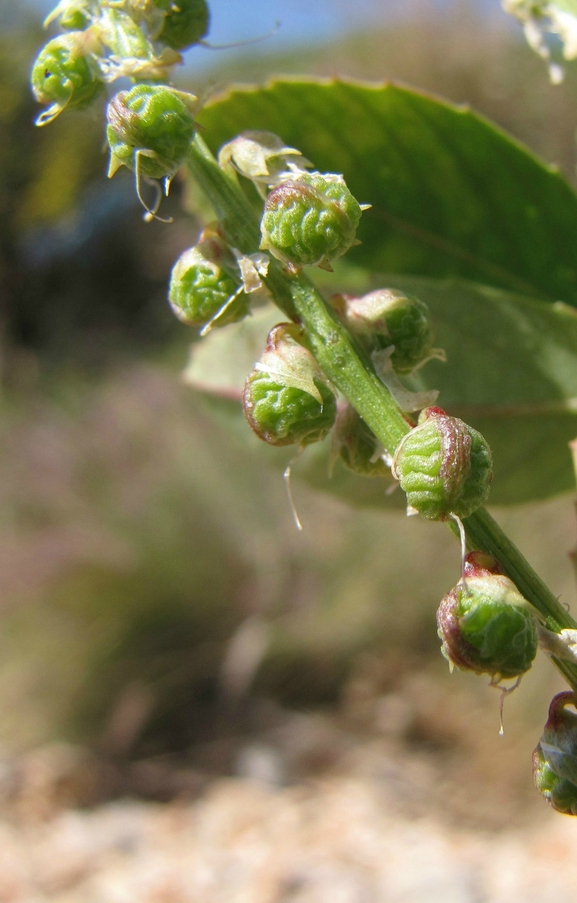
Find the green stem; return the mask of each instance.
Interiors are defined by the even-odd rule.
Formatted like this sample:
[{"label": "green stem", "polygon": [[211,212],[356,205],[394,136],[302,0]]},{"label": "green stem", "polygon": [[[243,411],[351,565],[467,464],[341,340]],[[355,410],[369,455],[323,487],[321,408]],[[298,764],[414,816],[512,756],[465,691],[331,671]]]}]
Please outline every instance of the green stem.
[{"label": "green stem", "polygon": [[233,170],[225,170],[221,169],[211,152],[201,137],[196,134],[190,149],[186,165],[194,179],[201,187],[208,198],[220,223],[232,245],[244,253],[249,254],[257,251],[260,241],[260,228],[258,219],[240,186]]},{"label": "green stem", "polygon": [[524,557],[491,516],[486,509],[481,508],[464,521],[468,540],[473,548],[484,551],[492,555],[501,563],[507,575],[517,586],[521,593],[545,618],[548,629],[558,632],[561,628],[576,628],[577,624],[571,616],[545,584],[531,568]]},{"label": "green stem", "polygon": [[283,273],[277,261],[272,261],[266,283],[274,298],[281,308],[303,326],[307,343],[328,378],[353,406],[379,439],[389,454],[393,455],[400,441],[410,429],[410,425],[398,408],[388,390],[377,375],[367,354],[356,342],[309,280],[303,275],[290,276]]},{"label": "green stem", "polygon": [[[370,358],[356,342],[306,276],[287,274],[275,259],[271,259],[266,283],[275,302],[289,318],[302,325],[309,346],[326,375],[370,427],[389,454],[393,455],[401,439],[410,430],[410,424],[398,408],[388,390],[376,374]],[[487,552],[495,557],[523,595],[543,617],[548,628],[557,632],[562,628],[577,627],[576,623],[485,509],[481,508],[464,521],[469,547]],[[209,199],[229,241],[246,255],[257,251],[260,243],[260,229],[258,219],[240,186],[235,174],[222,170],[201,138],[197,136],[192,145],[187,163],[190,171]],[[577,691],[577,665],[552,659],[572,687]]]}]

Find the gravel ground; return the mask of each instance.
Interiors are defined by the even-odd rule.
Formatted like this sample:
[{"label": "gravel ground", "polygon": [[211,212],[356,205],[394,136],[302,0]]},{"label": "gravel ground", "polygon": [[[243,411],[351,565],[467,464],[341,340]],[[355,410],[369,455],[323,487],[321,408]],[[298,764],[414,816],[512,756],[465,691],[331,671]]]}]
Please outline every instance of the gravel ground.
[{"label": "gravel ground", "polygon": [[[440,764],[428,753],[409,754],[406,749],[379,741],[354,742],[335,768],[284,785],[274,747],[256,743],[243,748],[237,764],[244,776],[207,779],[194,797],[162,803],[123,798],[80,809],[69,802],[89,797],[106,772],[95,757],[74,747],[52,746],[29,753],[3,774],[4,801],[0,832],[0,903],[271,903],[511,903],[572,903],[577,897],[577,821],[553,814],[537,797],[522,809],[526,814],[497,829],[479,825],[480,808],[469,824],[449,796],[449,785],[442,785]],[[343,737],[320,721],[325,743],[343,746]],[[486,811],[499,806],[493,788]],[[487,791],[478,783],[479,797]],[[288,725],[296,733],[298,721]]]},{"label": "gravel ground", "polygon": [[349,777],[316,780],[286,789],[269,787],[247,779],[237,778],[218,780],[193,804],[121,801],[105,804],[91,811],[66,810],[42,822],[0,823],[0,901],[13,903],[77,903],[282,903],[510,903],[511,899],[528,903],[560,903],[577,899],[577,823],[545,812],[537,830],[521,829],[491,835],[449,827],[434,817],[404,818],[381,784]]}]

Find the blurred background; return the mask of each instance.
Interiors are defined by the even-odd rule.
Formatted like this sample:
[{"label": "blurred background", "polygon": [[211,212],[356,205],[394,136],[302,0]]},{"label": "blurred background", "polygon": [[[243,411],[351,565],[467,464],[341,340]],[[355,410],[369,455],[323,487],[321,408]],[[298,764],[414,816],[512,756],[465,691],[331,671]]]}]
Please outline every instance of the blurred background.
[{"label": "blurred background", "polygon": [[[530,753],[539,738],[550,696],[563,685],[547,662],[539,662],[505,706],[505,737],[499,737],[498,694],[481,678],[449,673],[436,636],[435,609],[458,576],[458,550],[444,529],[391,513],[353,508],[295,482],[294,491],[305,532],[296,533],[279,469],[264,467],[255,439],[239,440],[181,380],[191,337],[172,315],[166,301],[167,277],[175,258],[196,239],[199,223],[179,211],[184,188],[177,183],[163,212],[176,217],[173,226],[143,222],[130,177],[107,182],[101,110],[62,117],[48,129],[34,129],[36,110],[27,85],[29,66],[42,41],[41,19],[52,3],[0,1],[0,796],[9,815],[34,825],[70,806],[90,806],[126,796],[164,802],[203,799],[215,780],[227,775],[280,790],[336,777],[377,783],[400,818],[435,818],[446,827],[497,837],[550,816],[531,784]],[[253,0],[251,4],[213,0],[210,40],[222,44],[278,30],[259,44],[220,51],[197,48],[178,77],[179,84],[207,98],[231,81],[259,81],[275,73],[309,73],[381,80],[392,78],[474,106],[576,181],[577,74],[570,67],[564,85],[551,88],[543,63],[527,48],[520,29],[501,12],[497,0],[356,0]],[[494,512],[555,592],[572,604],[575,584],[569,553],[577,542],[572,498],[564,498],[534,507]],[[324,900],[297,890],[261,899]],[[430,900],[408,892],[374,899]],[[0,900],[23,899],[3,890],[0,867]],[[352,892],[331,899],[373,900]],[[457,894],[455,900],[498,899]]]}]

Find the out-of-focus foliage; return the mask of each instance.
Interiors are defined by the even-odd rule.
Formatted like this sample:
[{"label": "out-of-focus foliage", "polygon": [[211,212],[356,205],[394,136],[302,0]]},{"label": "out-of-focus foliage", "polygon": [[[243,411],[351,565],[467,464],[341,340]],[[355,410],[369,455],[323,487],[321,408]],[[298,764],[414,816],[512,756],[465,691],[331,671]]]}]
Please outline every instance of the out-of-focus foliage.
[{"label": "out-of-focus foliage", "polygon": [[[101,386],[64,388],[57,399],[29,399],[18,411],[5,410],[0,431],[3,453],[0,463],[0,589],[3,600],[2,660],[0,666],[0,742],[23,743],[60,734],[97,740],[116,753],[152,754],[180,748],[237,727],[236,701],[254,684],[258,696],[304,707],[338,701],[341,683],[361,649],[407,646],[411,634],[422,652],[436,653],[436,633],[420,627],[430,621],[429,594],[439,598],[454,574],[458,556],[441,528],[420,552],[422,567],[432,566],[425,594],[418,568],[406,575],[401,550],[412,532],[404,520],[389,523],[294,489],[306,533],[297,534],[279,473],[262,471],[254,452],[261,444],[255,436],[248,446],[210,416],[203,404],[158,367],[142,366],[109,378]],[[126,733],[116,729],[118,712],[128,709]],[[218,722],[218,711],[229,712],[229,725]]]}]

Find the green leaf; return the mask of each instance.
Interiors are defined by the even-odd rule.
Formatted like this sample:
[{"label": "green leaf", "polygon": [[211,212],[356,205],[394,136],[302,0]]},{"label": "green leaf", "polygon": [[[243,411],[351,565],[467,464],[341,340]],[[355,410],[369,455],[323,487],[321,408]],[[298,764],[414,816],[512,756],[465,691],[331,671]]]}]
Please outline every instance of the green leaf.
[{"label": "green leaf", "polygon": [[201,112],[204,134],[213,151],[245,129],[263,129],[278,133],[288,145],[296,146],[322,171],[342,172],[357,200],[373,206],[364,214],[358,234],[363,244],[349,253],[351,261],[374,271],[435,277],[458,276],[536,297],[577,304],[577,196],[562,177],[497,128],[465,107],[458,107],[394,84],[373,85],[339,81],[308,81],[287,80],[273,82],[261,89],[237,88]]},{"label": "green leaf", "polygon": [[[429,305],[436,330],[436,344],[446,349],[448,362],[431,361],[410,381],[412,389],[440,388],[439,405],[481,431],[493,450],[495,475],[489,501],[492,505],[542,499],[574,488],[574,474],[568,443],[577,433],[577,312],[562,303],[552,304],[457,280],[445,281],[394,276],[385,278],[381,285],[414,293]],[[213,400],[213,407],[237,434],[245,437],[271,466],[285,467],[293,453],[270,448],[252,436],[242,417],[240,397],[244,380],[264,346],[268,330],[280,319],[277,310],[266,308],[241,325],[216,331],[194,347],[186,379]],[[331,479],[328,473],[330,442],[309,448],[295,465],[294,475],[357,504],[402,505],[405,497],[399,492],[386,496],[387,482],[352,475],[337,463]]]}]

